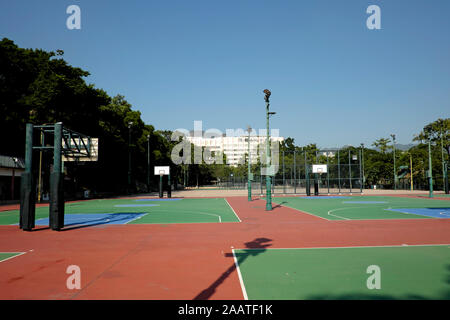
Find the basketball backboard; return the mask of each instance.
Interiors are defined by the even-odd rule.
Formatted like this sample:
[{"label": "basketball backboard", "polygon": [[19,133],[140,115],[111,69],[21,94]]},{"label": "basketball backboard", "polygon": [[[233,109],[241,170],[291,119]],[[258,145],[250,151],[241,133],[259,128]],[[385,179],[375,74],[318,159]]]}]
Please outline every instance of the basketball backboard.
[{"label": "basketball backboard", "polygon": [[170,173],[170,167],[168,166],[155,166],[154,169],[154,175],[169,175]]},{"label": "basketball backboard", "polygon": [[312,171],[314,173],[319,173],[319,174],[323,173],[327,173],[327,165],[325,164],[313,164]]}]

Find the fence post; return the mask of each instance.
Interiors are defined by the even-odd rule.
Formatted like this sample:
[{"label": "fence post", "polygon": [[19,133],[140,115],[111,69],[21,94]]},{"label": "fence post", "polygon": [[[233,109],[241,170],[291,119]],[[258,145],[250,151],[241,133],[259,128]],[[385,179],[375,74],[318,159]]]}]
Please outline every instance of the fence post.
[{"label": "fence post", "polygon": [[349,156],[349,176],[350,190],[350,194],[352,194],[352,188],[351,173],[351,151],[349,148],[349,154],[348,152]]},{"label": "fence post", "polygon": [[359,160],[360,176],[360,190],[361,194],[363,192],[362,189],[363,189],[362,186],[363,185],[362,178],[362,173],[361,160],[362,156],[361,149],[359,151]]},{"label": "fence post", "polygon": [[296,178],[296,150],[294,150],[294,194],[296,194],[296,187],[297,183]]},{"label": "fence post", "polygon": [[340,150],[338,147],[338,182],[339,190],[339,194],[341,194],[341,184],[340,169]]},{"label": "fence post", "polygon": [[329,151],[326,151],[327,167],[327,180],[328,196],[330,193],[330,187],[329,172],[330,171],[329,164],[329,160],[328,155]]},{"label": "fence post", "polygon": [[283,156],[283,163],[282,161],[283,167],[283,194],[287,193],[286,192],[285,174],[285,152],[284,149],[282,154]]}]

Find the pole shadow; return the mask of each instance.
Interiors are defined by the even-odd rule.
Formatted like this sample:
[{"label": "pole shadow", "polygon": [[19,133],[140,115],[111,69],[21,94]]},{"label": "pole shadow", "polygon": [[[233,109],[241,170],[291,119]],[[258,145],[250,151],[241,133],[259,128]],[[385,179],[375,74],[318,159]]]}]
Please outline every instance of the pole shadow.
[{"label": "pole shadow", "polygon": [[[257,238],[253,240],[245,243],[245,248],[250,249],[261,249],[259,250],[249,250],[248,254],[242,255],[237,255],[236,257],[238,266],[241,266],[246,259],[250,256],[256,256],[266,251],[266,248],[271,246],[270,241],[271,243],[272,239],[264,238]],[[216,291],[216,290],[232,273],[236,271],[236,263],[233,261],[232,265],[226,270],[207,288],[201,291],[193,300],[207,300],[211,298]],[[226,253],[224,257],[234,258],[233,253]]]}]

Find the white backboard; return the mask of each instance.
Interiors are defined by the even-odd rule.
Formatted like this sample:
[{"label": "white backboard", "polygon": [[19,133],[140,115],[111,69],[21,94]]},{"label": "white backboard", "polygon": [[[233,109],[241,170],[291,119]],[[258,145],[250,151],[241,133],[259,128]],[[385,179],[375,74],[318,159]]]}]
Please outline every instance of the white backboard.
[{"label": "white backboard", "polygon": [[325,164],[313,164],[313,165],[312,169],[313,173],[327,173],[327,165]]},{"label": "white backboard", "polygon": [[170,173],[170,167],[168,166],[155,166],[154,169],[154,175],[169,175]]}]

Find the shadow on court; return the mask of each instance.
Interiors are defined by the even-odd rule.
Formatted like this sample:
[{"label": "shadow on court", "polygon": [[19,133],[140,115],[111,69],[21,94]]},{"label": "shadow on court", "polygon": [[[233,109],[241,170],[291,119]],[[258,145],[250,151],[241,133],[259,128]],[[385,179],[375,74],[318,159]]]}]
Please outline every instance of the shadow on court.
[{"label": "shadow on court", "polygon": [[283,201],[279,203],[278,203],[272,207],[272,209],[276,209],[277,208],[282,207],[282,205],[288,203],[287,201]]},{"label": "shadow on court", "polygon": [[[232,265],[215,280],[209,287],[205,289],[196,296],[193,300],[208,300],[215,293],[217,288],[236,270],[236,265],[234,261],[233,261]],[[262,249],[260,250],[255,250],[250,253],[243,255],[237,255],[237,262],[239,266],[245,261],[248,256],[255,256],[260,254],[266,251],[265,248],[270,247],[272,239],[264,238],[257,238],[252,241],[245,243],[245,248],[252,249]],[[228,253],[224,255],[229,258],[234,258],[233,253]]]}]

